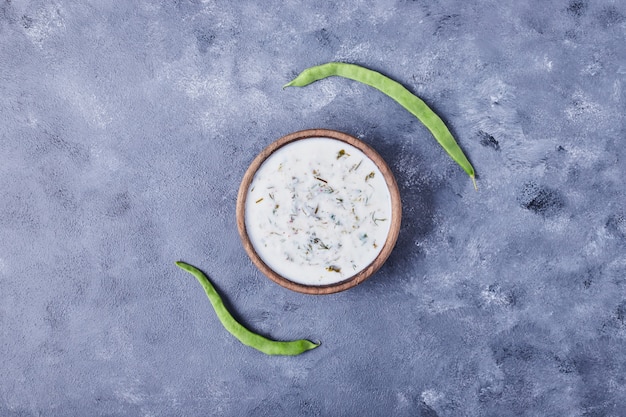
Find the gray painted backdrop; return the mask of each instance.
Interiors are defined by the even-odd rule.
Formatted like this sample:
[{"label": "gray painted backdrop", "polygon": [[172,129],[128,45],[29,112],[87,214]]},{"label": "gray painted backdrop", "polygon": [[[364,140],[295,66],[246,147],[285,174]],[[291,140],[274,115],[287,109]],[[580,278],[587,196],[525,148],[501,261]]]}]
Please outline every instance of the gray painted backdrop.
[{"label": "gray painted backdrop", "polygon": [[[626,38],[626,3],[617,0],[455,1],[366,0],[346,2],[244,1],[164,2],[1,0],[0,5],[0,416],[291,416],[295,415],[500,416],[626,416]],[[255,269],[242,249],[235,222],[236,189],[250,161],[270,142],[291,131],[317,127],[337,129],[361,138],[383,154],[398,179],[405,217],[397,246],[384,268],[364,284],[343,293],[318,297],[297,294],[272,283]],[[431,105],[446,121],[479,173],[478,192],[417,120],[379,91],[336,77],[299,90],[280,88],[304,68],[329,61],[363,64],[395,78]],[[324,342],[320,348],[298,357],[268,357],[242,345],[222,329],[197,281],[174,266],[176,259],[196,264],[210,275],[240,319],[256,331],[277,339],[308,338]]]}]

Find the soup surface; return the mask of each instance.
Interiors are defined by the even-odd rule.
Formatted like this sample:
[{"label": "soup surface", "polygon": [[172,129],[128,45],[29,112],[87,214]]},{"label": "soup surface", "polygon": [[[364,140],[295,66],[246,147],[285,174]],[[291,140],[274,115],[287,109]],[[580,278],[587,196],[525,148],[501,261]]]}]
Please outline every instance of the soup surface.
[{"label": "soup surface", "polygon": [[346,280],[367,267],[380,253],[388,235],[391,222],[391,196],[383,175],[373,161],[357,148],[342,141],[329,138],[309,138],[288,143],[271,154],[257,170],[250,185],[246,199],[245,214],[246,231],[257,254],[272,270],[290,281],[306,285],[329,285]]}]

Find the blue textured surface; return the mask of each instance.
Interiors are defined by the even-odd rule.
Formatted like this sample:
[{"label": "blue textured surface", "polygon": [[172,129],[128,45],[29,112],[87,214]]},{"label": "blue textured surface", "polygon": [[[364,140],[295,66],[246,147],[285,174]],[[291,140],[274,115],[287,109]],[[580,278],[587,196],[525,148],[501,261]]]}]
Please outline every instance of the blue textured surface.
[{"label": "blue textured surface", "polygon": [[[386,415],[409,416],[626,416],[626,3],[620,1],[467,1],[233,2],[90,2],[1,0],[0,5],[0,416],[201,416]],[[254,268],[242,248],[235,224],[236,189],[250,161],[268,143],[292,131],[315,127],[337,129],[361,138],[380,152],[396,174],[403,200],[404,220],[397,247],[382,270],[359,287],[335,295],[316,297],[293,293],[269,281]],[[348,80],[329,79],[299,90],[280,87],[306,67],[329,61],[351,61],[383,72],[410,88],[442,115],[479,173],[478,192],[417,120],[381,93]],[[218,323],[198,283],[173,265],[180,258],[208,272],[242,322],[277,340],[305,337],[324,342],[320,348],[299,357],[267,357],[238,343]]]}]

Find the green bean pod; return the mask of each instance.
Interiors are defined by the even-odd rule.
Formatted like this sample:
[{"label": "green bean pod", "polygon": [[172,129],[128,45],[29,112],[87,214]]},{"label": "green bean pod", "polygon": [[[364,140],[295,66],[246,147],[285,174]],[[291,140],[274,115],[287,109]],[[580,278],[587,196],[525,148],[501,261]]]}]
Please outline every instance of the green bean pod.
[{"label": "green bean pod", "polygon": [[289,356],[298,355],[312,349],[316,348],[320,345],[304,339],[292,341],[274,341],[252,332],[236,321],[224,305],[223,301],[218,293],[208,278],[199,270],[193,266],[180,261],[175,264],[182,269],[192,274],[200,283],[204,289],[218,317],[224,328],[242,343],[258,350],[268,355],[285,355]]},{"label": "green bean pod", "polygon": [[294,86],[299,87],[304,87],[316,81],[332,76],[338,76],[360,82],[375,88],[392,98],[422,122],[429,130],[444,149],[470,177],[476,189],[475,172],[473,167],[440,117],[432,110],[418,97],[413,94],[399,83],[375,71],[357,65],[337,62],[333,62],[304,69],[294,80],[286,84],[283,88]]}]

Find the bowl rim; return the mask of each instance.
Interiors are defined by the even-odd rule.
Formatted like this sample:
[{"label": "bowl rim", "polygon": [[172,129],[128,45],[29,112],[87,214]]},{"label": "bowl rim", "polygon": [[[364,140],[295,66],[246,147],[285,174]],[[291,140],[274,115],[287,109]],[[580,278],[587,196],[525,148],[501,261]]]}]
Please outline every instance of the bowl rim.
[{"label": "bowl rim", "polygon": [[[402,208],[398,186],[392,171],[382,157],[368,144],[350,135],[339,131],[327,129],[307,129],[288,134],[274,141],[260,152],[251,163],[244,175],[239,188],[236,206],[236,217],[239,234],[246,252],[253,263],[261,272],[276,283],[288,289],[301,293],[315,295],[320,295],[336,293],[354,287],[367,279],[381,267],[390,255],[397,241],[401,224]],[[292,281],[280,275],[267,265],[260,257],[256,251],[248,235],[245,223],[245,209],[248,190],[256,172],[266,159],[270,157],[275,151],[290,143],[311,138],[329,138],[344,142],[360,150],[373,161],[383,175],[391,197],[391,220],[389,232],[382,249],[371,263],[356,274],[340,282],[324,285],[306,285]]]}]

